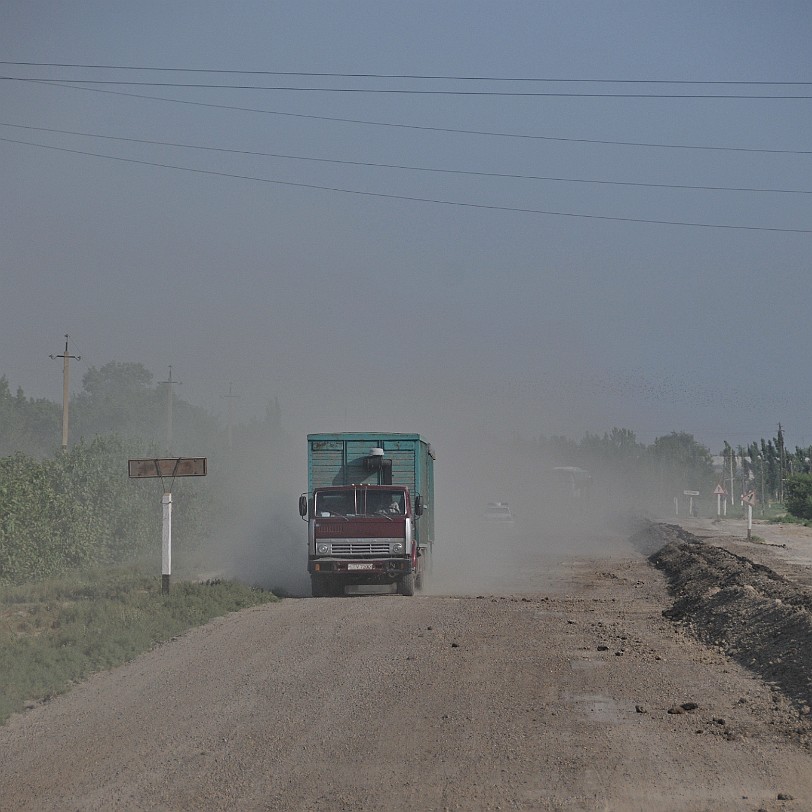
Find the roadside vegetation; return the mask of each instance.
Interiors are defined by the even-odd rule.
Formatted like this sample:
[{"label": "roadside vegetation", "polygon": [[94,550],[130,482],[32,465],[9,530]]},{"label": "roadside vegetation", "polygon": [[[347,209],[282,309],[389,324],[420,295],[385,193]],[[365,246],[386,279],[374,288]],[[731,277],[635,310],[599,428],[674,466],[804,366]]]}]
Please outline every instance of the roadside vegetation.
[{"label": "roadside vegetation", "polygon": [[[128,479],[126,462],[129,458],[175,456],[166,451],[166,384],[153,384],[153,376],[140,364],[111,363],[85,373],[82,392],[71,400],[71,438],[67,450],[60,449],[61,405],[25,397],[21,389],[12,395],[7,380],[0,376],[0,722],[29,705],[50,699],[93,673],[119,665],[212,618],[279,598],[271,592],[226,579],[194,582],[217,569],[210,552],[222,537],[223,504],[235,504],[246,486],[229,481],[234,459],[248,449],[253,470],[260,468],[254,460],[268,458],[280,434],[277,403],[269,404],[265,420],[225,429],[216,418],[176,397],[174,404],[174,448],[194,450],[194,456],[208,456],[210,477],[172,481],[174,570],[191,579],[186,581],[174,575],[169,595],[161,594],[161,505],[162,481],[155,479]],[[257,477],[266,495],[273,492],[269,480]]]},{"label": "roadside vegetation", "polygon": [[224,614],[279,599],[272,593],[227,580],[198,583],[181,582],[173,585],[168,595],[161,594],[161,575],[146,575],[137,568],[123,568],[82,570],[23,584],[0,586],[0,725],[11,715],[37,703],[48,700],[95,672],[115,667],[188,630]]}]

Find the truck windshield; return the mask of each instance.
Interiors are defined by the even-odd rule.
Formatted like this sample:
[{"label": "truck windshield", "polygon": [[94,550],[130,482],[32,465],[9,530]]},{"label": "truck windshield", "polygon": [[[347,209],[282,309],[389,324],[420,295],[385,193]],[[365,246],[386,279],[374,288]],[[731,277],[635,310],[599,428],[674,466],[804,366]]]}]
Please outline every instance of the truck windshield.
[{"label": "truck windshield", "polygon": [[354,491],[342,491],[338,492],[325,492],[317,494],[316,507],[316,513],[320,516],[345,516],[356,513],[354,495]]},{"label": "truck windshield", "polygon": [[317,515],[323,517],[329,516],[372,515],[381,515],[392,516],[404,514],[406,502],[404,490],[369,491],[364,489],[349,489],[345,491],[329,491],[317,493],[315,510]]},{"label": "truck windshield", "polygon": [[404,514],[405,494],[403,491],[376,491],[367,493],[367,512],[371,513],[389,515],[400,515]]}]

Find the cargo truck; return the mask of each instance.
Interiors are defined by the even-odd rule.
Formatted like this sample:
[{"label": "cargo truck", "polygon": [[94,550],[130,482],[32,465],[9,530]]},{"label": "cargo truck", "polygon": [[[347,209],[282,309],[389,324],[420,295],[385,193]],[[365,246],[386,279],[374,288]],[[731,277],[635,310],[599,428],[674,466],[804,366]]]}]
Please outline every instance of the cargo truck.
[{"label": "cargo truck", "polygon": [[313,597],[341,596],[348,585],[394,584],[399,594],[411,596],[423,586],[430,572],[434,534],[434,452],[428,442],[418,434],[352,433],[308,434],[308,491],[299,498],[299,513],[308,522],[308,566]]}]

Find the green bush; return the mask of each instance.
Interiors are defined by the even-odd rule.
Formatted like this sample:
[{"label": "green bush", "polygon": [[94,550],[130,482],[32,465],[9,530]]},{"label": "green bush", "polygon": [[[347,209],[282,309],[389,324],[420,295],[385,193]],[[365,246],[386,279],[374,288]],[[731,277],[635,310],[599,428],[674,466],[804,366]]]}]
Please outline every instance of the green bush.
[{"label": "green bush", "polygon": [[786,479],[784,483],[785,505],[788,512],[799,519],[812,520],[812,474],[803,473],[794,475]]},{"label": "green bush", "polygon": [[[86,565],[106,565],[135,560],[154,551],[161,532],[160,487],[158,480],[130,480],[127,475],[127,458],[144,456],[142,448],[115,435],[101,435],[88,444],[83,442],[51,458],[35,459],[18,454],[0,459],[0,583],[16,583],[50,576]],[[210,507],[203,488],[183,488],[178,482],[173,489],[179,493],[187,519],[186,535],[200,531]],[[182,526],[177,540],[185,541]]]}]

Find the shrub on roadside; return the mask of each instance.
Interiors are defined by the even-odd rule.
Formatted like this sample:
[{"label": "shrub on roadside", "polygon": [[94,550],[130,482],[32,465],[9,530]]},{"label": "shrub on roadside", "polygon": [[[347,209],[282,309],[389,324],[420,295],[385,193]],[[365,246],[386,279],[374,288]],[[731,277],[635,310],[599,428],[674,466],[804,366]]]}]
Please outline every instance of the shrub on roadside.
[{"label": "shrub on roadside", "polygon": [[134,445],[114,435],[104,435],[86,443],[79,443],[68,451],[46,459],[34,459],[21,454],[0,459],[0,583],[15,583],[54,575],[76,567],[117,562],[139,555],[160,536],[160,514],[152,494],[128,481],[126,462],[129,456],[137,456]]},{"label": "shrub on roadside", "polygon": [[812,520],[812,474],[800,473],[787,478],[784,483],[785,505],[788,512],[797,518],[805,520]]}]

